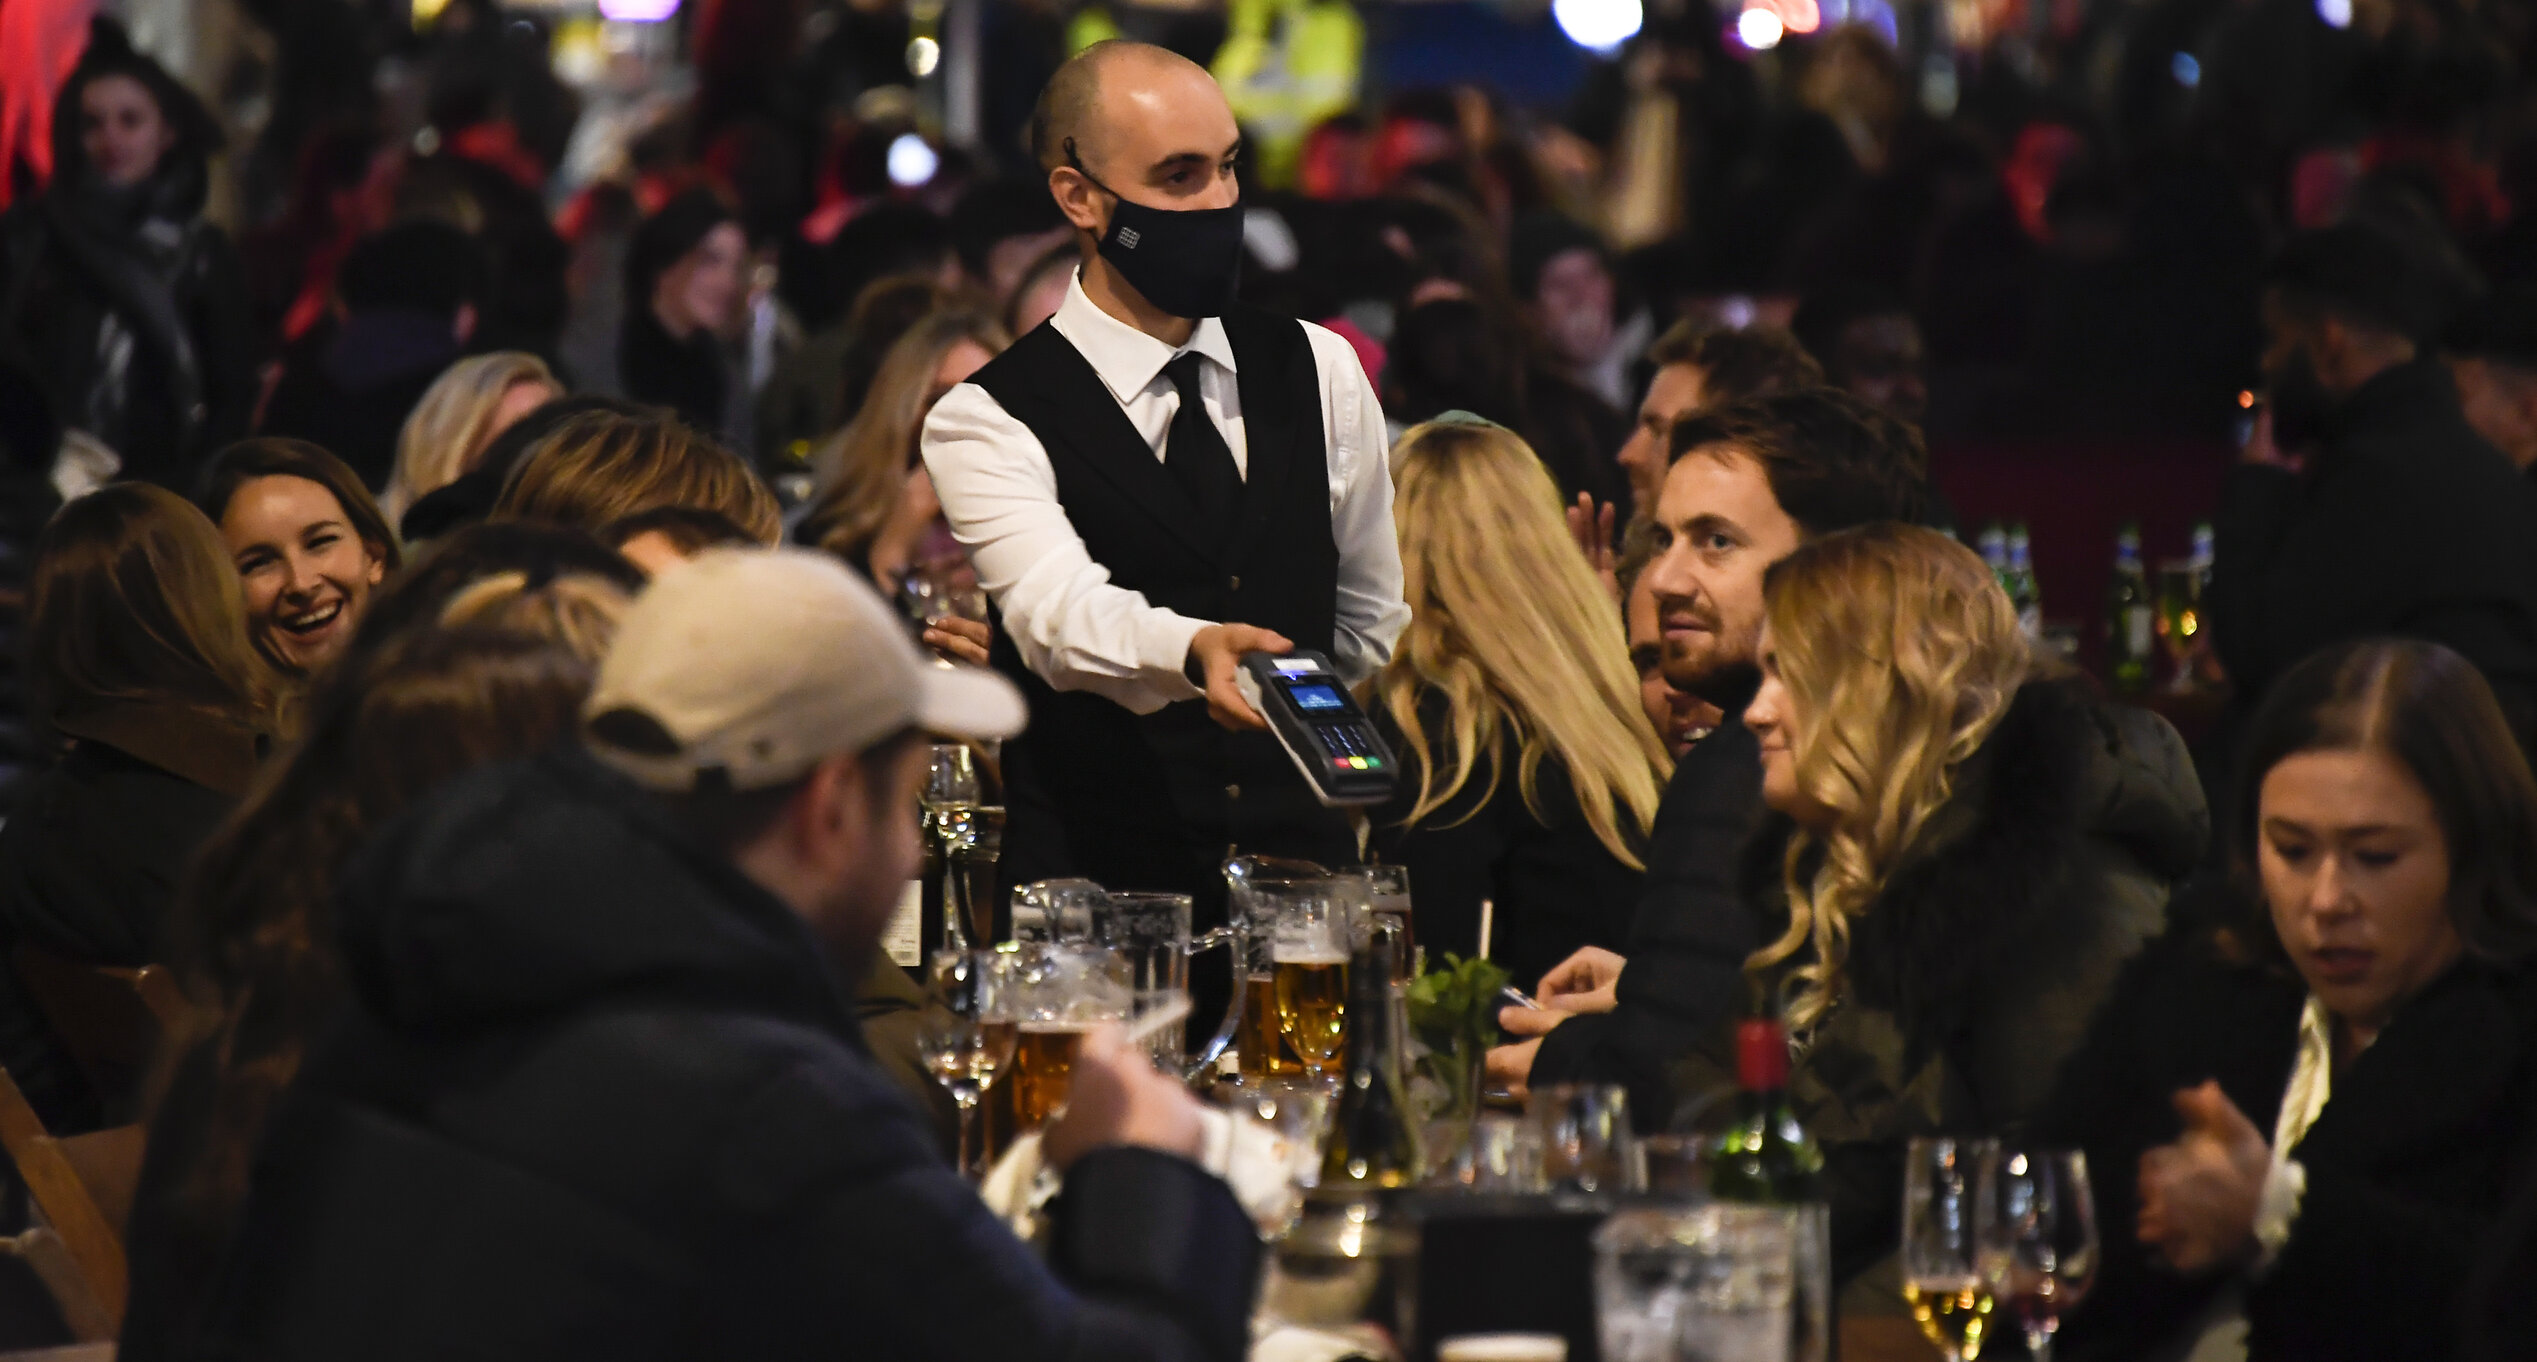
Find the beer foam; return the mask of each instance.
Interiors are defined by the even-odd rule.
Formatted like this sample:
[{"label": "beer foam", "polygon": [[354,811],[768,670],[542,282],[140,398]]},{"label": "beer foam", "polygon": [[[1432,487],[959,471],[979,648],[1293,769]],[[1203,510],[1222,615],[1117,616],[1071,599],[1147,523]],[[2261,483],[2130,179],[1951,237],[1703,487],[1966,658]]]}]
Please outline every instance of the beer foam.
[{"label": "beer foam", "polygon": [[1095,1023],[1067,1021],[1036,1020],[1018,1023],[1018,1031],[1022,1034],[1079,1034],[1089,1031]]},{"label": "beer foam", "polygon": [[1304,946],[1288,947],[1281,945],[1273,950],[1273,959],[1279,964],[1318,966],[1345,966],[1350,962],[1346,952],[1336,952],[1321,946]]}]

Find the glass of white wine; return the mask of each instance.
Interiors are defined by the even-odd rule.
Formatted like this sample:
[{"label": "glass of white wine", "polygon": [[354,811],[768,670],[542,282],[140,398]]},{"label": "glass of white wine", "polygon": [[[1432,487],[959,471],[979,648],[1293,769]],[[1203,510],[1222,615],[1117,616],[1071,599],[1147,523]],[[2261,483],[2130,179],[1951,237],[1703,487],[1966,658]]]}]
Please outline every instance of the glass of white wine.
[{"label": "glass of white wine", "polygon": [[1984,1275],[2000,1311],[2020,1327],[2033,1362],[2051,1362],[2054,1335],[2064,1314],[2083,1300],[2094,1280],[2100,1246],[2084,1152],[2065,1150],[2003,1148],[1990,1152],[1982,1173],[1993,1212],[1980,1228]]},{"label": "glass of white wine", "polygon": [[1990,1185],[1983,1175],[1986,1159],[1997,1154],[1996,1142],[1921,1137],[1910,1142],[1906,1158],[1901,1256],[1905,1299],[1922,1330],[1949,1362],[1975,1362],[1988,1335],[1994,1304],[1991,1285],[1984,1275],[1982,1232],[1993,1212]]},{"label": "glass of white wine", "polygon": [[975,1114],[983,1097],[1014,1059],[1019,1033],[1001,977],[1010,972],[1011,959],[989,951],[944,950],[933,954],[931,984],[918,1029],[919,1051],[928,1072],[945,1087],[958,1109],[957,1167],[964,1179],[977,1175],[971,1164]]}]

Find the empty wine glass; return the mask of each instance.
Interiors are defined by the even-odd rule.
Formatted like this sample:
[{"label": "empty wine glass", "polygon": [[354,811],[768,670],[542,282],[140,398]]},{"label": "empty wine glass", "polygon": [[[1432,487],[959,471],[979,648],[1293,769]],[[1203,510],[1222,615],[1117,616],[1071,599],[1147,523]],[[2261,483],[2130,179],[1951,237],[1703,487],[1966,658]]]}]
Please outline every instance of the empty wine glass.
[{"label": "empty wine glass", "polygon": [[947,950],[934,953],[932,980],[918,1029],[919,1051],[928,1072],[946,1088],[958,1109],[957,1166],[963,1177],[972,1177],[971,1152],[975,1115],[983,1096],[1014,1059],[1019,1027],[1007,1004],[1000,977],[1010,969],[1010,960],[995,953]]},{"label": "empty wine glass", "polygon": [[2062,1316],[2084,1298],[2093,1282],[2099,1247],[2092,1196],[2084,1154],[2075,1150],[1992,1150],[1983,1167],[1992,1213],[1982,1227],[1983,1273],[1999,1309],[2020,1327],[2034,1362],[2051,1362],[2054,1335]]},{"label": "empty wine glass", "polygon": [[1974,1362],[1985,1340],[1995,1302],[1983,1271],[1980,1232],[1990,1212],[1988,1183],[1982,1175],[1985,1157],[1997,1151],[1995,1142],[1920,1137],[1909,1144],[1905,1173],[1902,1243],[1903,1294],[1916,1322],[1949,1362]]}]

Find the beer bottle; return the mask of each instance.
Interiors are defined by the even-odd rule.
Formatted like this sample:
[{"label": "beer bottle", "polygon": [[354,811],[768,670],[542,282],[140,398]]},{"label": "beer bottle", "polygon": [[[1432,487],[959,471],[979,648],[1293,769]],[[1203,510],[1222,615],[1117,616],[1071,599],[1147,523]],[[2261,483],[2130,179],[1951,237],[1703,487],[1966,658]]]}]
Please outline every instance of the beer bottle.
[{"label": "beer bottle", "polygon": [[2109,587],[2105,625],[2108,675],[2115,689],[2134,693],[2148,685],[2155,642],[2155,613],[2141,554],[2141,533],[2137,522],[2125,522],[2118,534],[2115,561]]}]

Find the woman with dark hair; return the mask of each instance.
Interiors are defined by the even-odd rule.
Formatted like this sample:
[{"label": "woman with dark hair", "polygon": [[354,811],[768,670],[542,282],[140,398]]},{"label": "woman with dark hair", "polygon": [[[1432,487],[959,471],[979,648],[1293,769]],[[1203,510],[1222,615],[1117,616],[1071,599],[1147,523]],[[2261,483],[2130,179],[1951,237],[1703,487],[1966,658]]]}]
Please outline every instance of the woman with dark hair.
[{"label": "woman with dark hair", "polygon": [[2219,904],[2161,942],[2131,969],[2059,1083],[2043,1135],[2088,1150],[2106,1253],[2094,1290],[2064,1329],[2064,1358],[2233,1357],[2306,1361],[2450,1357],[2458,1349],[2459,1293],[2512,1186],[2529,1175],[2537,1127],[2537,990],[2527,964],[2537,951],[2537,786],[2488,685],[2458,654],[2424,641],[2362,640],[2309,657],[2276,683],[2252,724],[2240,802],[2226,830],[2234,875]]},{"label": "woman with dark hair", "polygon": [[55,171],[50,189],[0,220],[0,352],[40,376],[60,427],[84,431],[118,454],[123,476],[185,486],[195,459],[245,430],[255,395],[252,324],[243,273],[227,236],[203,218],[208,158],[220,145],[219,129],[201,103],[154,61],[132,50],[119,27],[101,20],[81,61],[61,91],[53,123]]},{"label": "woman with dark hair", "polygon": [[253,637],[268,658],[286,673],[305,679],[334,658],[351,638],[372,593],[403,560],[397,539],[360,477],[328,451],[302,441],[268,437],[239,442],[217,455],[206,479],[203,508],[219,525],[244,588]]},{"label": "woman with dark hair", "polygon": [[168,1089],[155,1111],[128,1239],[132,1288],[121,1346],[126,1358],[173,1356],[202,1330],[198,1313],[247,1183],[250,1158],[266,1120],[344,987],[329,912],[340,872],[371,830],[426,791],[475,767],[536,752],[570,732],[597,665],[594,652],[628,597],[616,584],[590,576],[564,576],[532,588],[515,574],[484,585],[456,627],[425,626],[348,660],[318,692],[305,735],[202,851],[174,929],[175,962],[191,995],[216,1009],[196,1035],[181,1037]]},{"label": "woman with dark hair", "polygon": [[628,247],[625,315],[618,348],[619,375],[629,398],[668,407],[694,427],[746,448],[745,405],[726,342],[746,301],[748,244],[738,216],[711,190],[698,188],[676,196],[637,228]]},{"label": "woman with dark hair", "polygon": [[[147,484],[117,484],[65,505],[37,541],[27,621],[26,677],[33,718],[61,741],[55,761],[0,829],[0,962],[23,943],[82,961],[136,966],[159,958],[161,927],[186,861],[247,789],[274,721],[275,683],[248,640],[243,596],[217,532],[199,510],[170,491]],[[54,1133],[100,1125],[130,1094],[96,1093],[71,1066],[6,969],[0,967],[0,1061]]]}]

